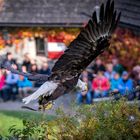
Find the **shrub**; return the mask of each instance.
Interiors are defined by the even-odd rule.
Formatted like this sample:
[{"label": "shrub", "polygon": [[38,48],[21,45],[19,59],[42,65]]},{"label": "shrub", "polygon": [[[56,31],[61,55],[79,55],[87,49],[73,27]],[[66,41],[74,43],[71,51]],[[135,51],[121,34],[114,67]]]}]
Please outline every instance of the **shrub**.
[{"label": "shrub", "polygon": [[53,120],[49,121],[42,121],[44,120],[37,122],[38,121],[29,120],[23,121],[23,125],[24,125],[23,129],[15,129],[14,126],[9,129],[12,136],[13,136],[18,139],[25,140],[25,139],[30,140],[28,139],[53,140],[98,140],[102,139],[103,140],[133,140],[140,139],[140,113],[137,104],[127,104],[127,102],[123,100],[119,101],[115,101],[103,102],[97,104],[77,106],[73,107],[73,111],[74,110],[71,114],[65,113],[62,109],[58,108],[56,112],[57,114],[57,118]]}]

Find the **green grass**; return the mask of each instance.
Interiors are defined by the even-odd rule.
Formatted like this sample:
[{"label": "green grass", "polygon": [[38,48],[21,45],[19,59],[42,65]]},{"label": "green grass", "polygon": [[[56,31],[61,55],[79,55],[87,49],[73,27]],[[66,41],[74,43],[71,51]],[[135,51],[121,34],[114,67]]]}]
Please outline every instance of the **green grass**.
[{"label": "green grass", "polygon": [[35,120],[38,121],[46,119],[46,120],[50,120],[54,119],[54,116],[48,115],[44,115],[40,113],[25,111],[8,111],[2,110],[4,111],[0,111],[0,135],[5,136],[6,136],[10,133],[8,131],[9,127],[13,126],[11,125],[16,125],[16,128],[21,128],[23,127],[22,122],[23,119],[31,120]]}]

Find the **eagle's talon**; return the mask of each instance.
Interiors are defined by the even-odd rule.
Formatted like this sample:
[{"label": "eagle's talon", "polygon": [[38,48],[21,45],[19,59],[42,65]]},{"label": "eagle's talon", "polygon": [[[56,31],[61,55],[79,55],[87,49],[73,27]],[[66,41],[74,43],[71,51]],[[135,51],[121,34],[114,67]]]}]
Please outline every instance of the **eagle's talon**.
[{"label": "eagle's talon", "polygon": [[38,110],[42,111],[41,110],[43,111],[48,110],[49,110],[53,107],[54,103],[53,101],[49,101],[48,103],[44,104],[41,105],[40,103]]}]

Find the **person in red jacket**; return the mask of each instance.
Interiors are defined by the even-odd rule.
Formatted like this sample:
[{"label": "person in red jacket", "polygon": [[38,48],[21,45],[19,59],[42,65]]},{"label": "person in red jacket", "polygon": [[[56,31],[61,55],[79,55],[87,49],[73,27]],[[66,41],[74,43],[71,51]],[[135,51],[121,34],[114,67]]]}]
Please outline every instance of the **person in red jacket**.
[{"label": "person in red jacket", "polygon": [[92,88],[94,92],[94,98],[105,97],[109,96],[108,95],[108,92],[110,88],[110,84],[108,79],[104,76],[104,72],[102,71],[98,71],[96,78],[94,78],[92,84]]}]

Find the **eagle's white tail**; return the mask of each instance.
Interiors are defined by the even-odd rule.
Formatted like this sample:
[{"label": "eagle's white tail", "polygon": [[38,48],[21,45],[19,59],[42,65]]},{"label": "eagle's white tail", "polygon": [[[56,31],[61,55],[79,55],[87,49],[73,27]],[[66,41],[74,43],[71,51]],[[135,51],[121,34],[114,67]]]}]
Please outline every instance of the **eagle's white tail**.
[{"label": "eagle's white tail", "polygon": [[23,101],[25,104],[28,104],[30,101],[35,100],[40,96],[43,95],[45,96],[50,95],[53,93],[56,88],[57,88],[58,84],[53,82],[54,81],[48,81],[46,82],[36,91],[31,95],[27,97],[24,98]]}]

